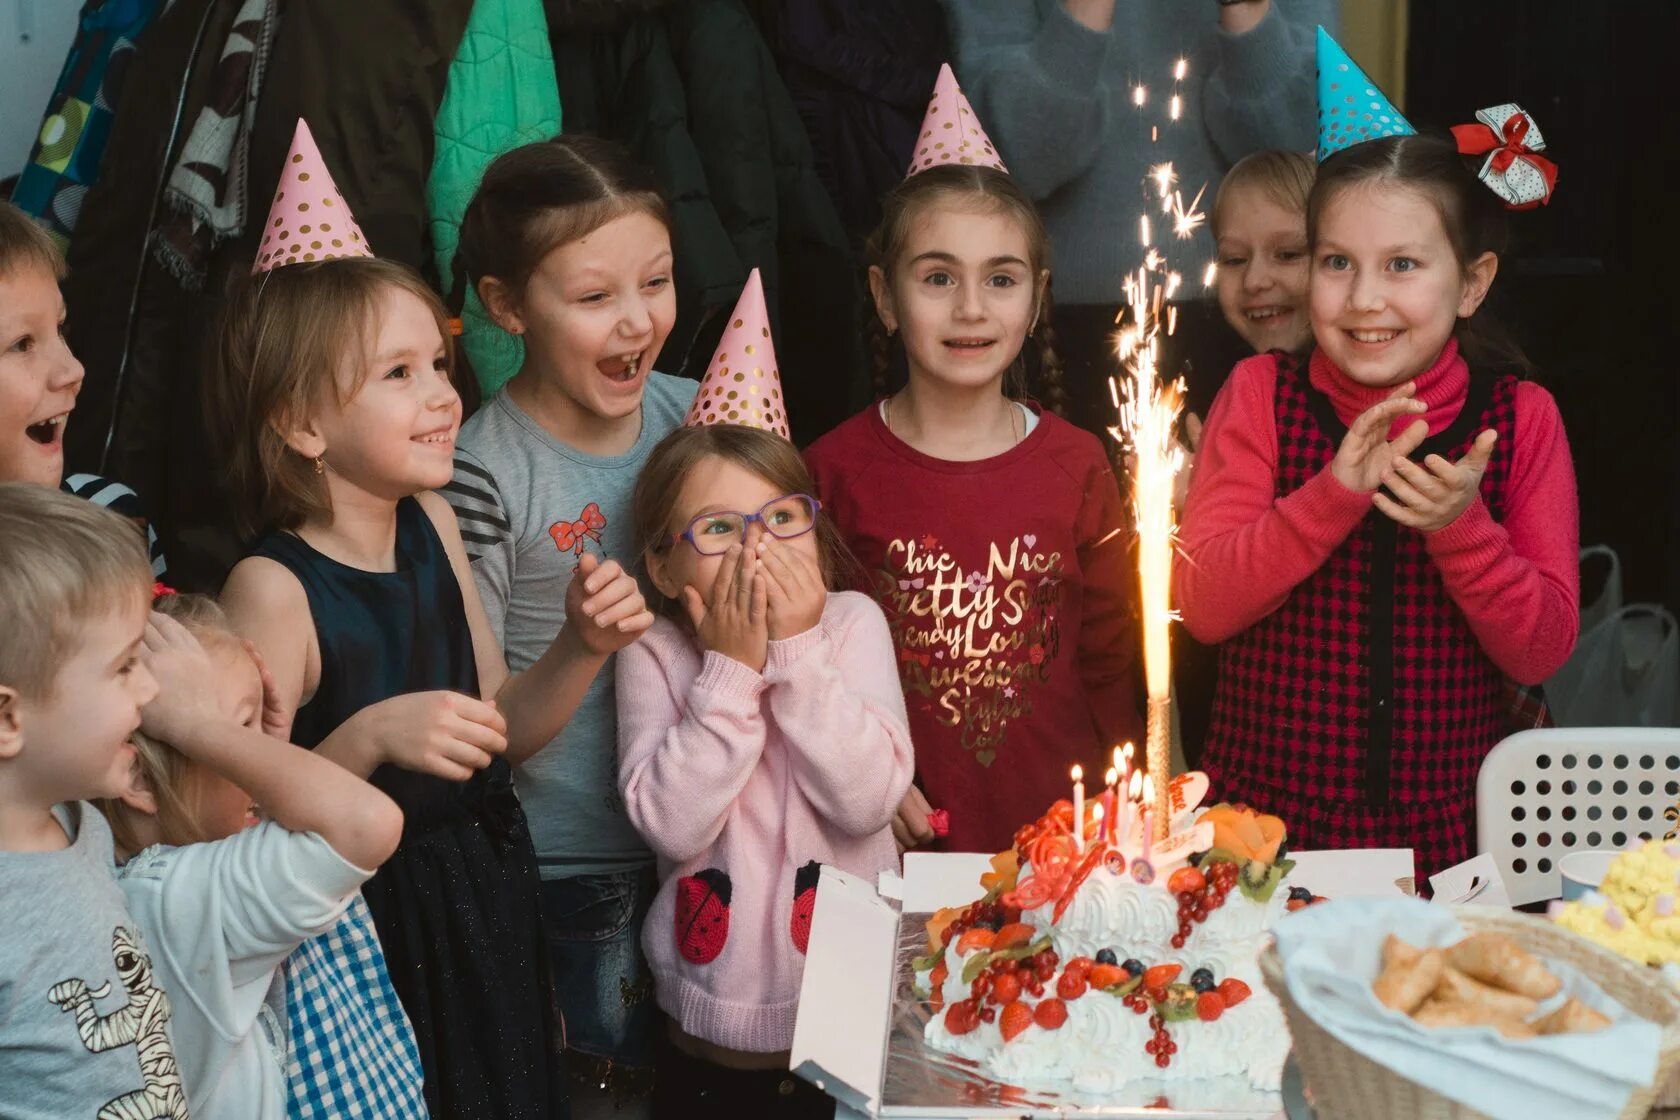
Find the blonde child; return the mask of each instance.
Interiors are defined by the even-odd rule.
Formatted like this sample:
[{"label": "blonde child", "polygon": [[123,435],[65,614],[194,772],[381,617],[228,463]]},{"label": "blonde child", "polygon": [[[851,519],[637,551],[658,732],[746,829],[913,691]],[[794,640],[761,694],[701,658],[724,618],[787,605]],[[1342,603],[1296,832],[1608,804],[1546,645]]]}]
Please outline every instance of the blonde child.
[{"label": "blonde child", "polygon": [[[289,1069],[318,1071],[333,1064],[319,1049],[325,1038],[301,1017],[301,977],[289,977],[286,962],[304,941],[335,929],[349,907],[361,905],[358,888],[397,846],[403,815],[391,799],[333,762],[268,737],[261,728],[266,696],[260,667],[211,599],[169,594],[158,600],[147,633],[145,663],[159,683],[159,696],[144,709],[130,780],[118,796],[100,802],[115,836],[120,885],[151,948],[155,976],[174,996],[173,1032],[192,1115],[199,1120],[281,1120],[301,1076],[289,1078]],[[392,998],[385,1008],[355,1007],[331,1024],[331,1046],[350,1071],[347,1085],[305,1088],[319,1102],[367,1096],[366,1115],[425,1118],[420,1066],[411,1034]],[[397,1020],[373,1030],[381,1009]]]},{"label": "blonde child", "polygon": [[[465,215],[458,261],[497,323],[523,340],[525,364],[462,428],[452,480],[443,492],[459,518],[472,573],[497,640],[515,672],[535,663],[576,607],[566,594],[576,571],[593,580],[597,565],[614,558],[634,573],[641,569],[632,538],[630,497],[637,473],[658,441],[680,422],[695,394],[695,382],[652,370],[676,316],[668,210],[650,174],[610,142],[587,136],[564,136],[511,151],[491,164]],[[652,853],[632,825],[616,787],[615,657],[602,666],[564,730],[520,767],[515,780],[532,825],[549,947],[567,1018],[574,1110],[580,1117],[610,1111],[619,1117],[649,1086],[658,1027],[647,963],[639,948],[642,923],[656,888]]]},{"label": "blonde child", "polygon": [[147,945],[113,876],[111,830],[89,799],[117,796],[126,785],[135,753],[127,742],[158,687],[139,657],[147,623],[152,579],[142,536],[118,515],[34,483],[0,482],[0,687],[0,964],[0,1075],[7,1117],[30,1120],[117,1113],[187,1120],[188,1108],[172,1044],[172,1002],[153,970]]},{"label": "blonde child", "polygon": [[1219,682],[1204,766],[1223,795],[1289,816],[1292,838],[1304,847],[1412,847],[1424,876],[1470,855],[1476,769],[1506,728],[1503,676],[1531,685],[1553,672],[1569,654],[1578,628],[1577,505],[1570,455],[1555,402],[1521,375],[1527,360],[1491,335],[1479,310],[1499,269],[1506,213],[1447,136],[1410,134],[1333,145],[1321,162],[1306,212],[1313,256],[1309,303],[1316,346],[1306,358],[1271,352],[1238,364],[1209,417],[1181,536],[1187,560],[1175,568],[1175,595],[1192,635],[1222,645]]},{"label": "blonde child", "polygon": [[1108,457],[1096,438],[1021,398],[1025,351],[1034,351],[1054,408],[1056,364],[1048,341],[1049,243],[1036,210],[1018,185],[999,167],[949,164],[917,172],[886,197],[882,222],[869,246],[881,368],[893,339],[902,343],[909,382],[813,444],[806,454],[821,500],[868,574],[866,586],[890,620],[916,748],[917,778],[895,826],[902,844],[932,840],[929,806],[947,810],[952,850],[995,851],[1011,846],[1014,831],[1062,795],[1071,761],[1101,775],[1111,747],[1138,734],[1139,718],[1130,674],[1136,659],[1127,520]]},{"label": "blonde child", "polygon": [[311,177],[284,181],[270,223],[283,233],[332,218],[335,253],[309,261],[288,247],[308,244],[281,235],[260,253],[258,271],[231,291],[206,388],[208,409],[247,529],[263,534],[230,575],[221,599],[237,629],[256,643],[285,707],[297,711],[289,734],[388,792],[406,815],[399,849],[364,887],[397,992],[416,1032],[432,1115],[514,1118],[563,1116],[566,1092],[558,1061],[563,1035],[543,948],[534,851],[510,773],[564,726],[605,658],[652,622],[633,579],[609,562],[571,582],[569,619],[533,666],[510,677],[473,583],[455,515],[433,490],[449,481],[462,406],[451,382],[447,319],[440,301],[411,270],[371,258],[302,125],[290,164]]},{"label": "blonde child", "polygon": [[635,520],[662,615],[644,639],[621,654],[619,781],[631,818],[659,855],[661,885],[643,935],[662,1006],[671,1017],[674,1052],[662,1066],[655,1096],[656,1115],[830,1116],[834,1102],[788,1073],[787,1062],[821,863],[871,879],[898,864],[891,825],[912,775],[912,748],[887,625],[878,607],[863,594],[831,591],[843,552],[837,533],[820,511],[801,457],[784,436],[721,422],[676,430],[656,448],[636,485]]},{"label": "blonde child", "polygon": [[1221,180],[1210,214],[1210,226],[1216,245],[1216,293],[1221,311],[1230,327],[1258,354],[1277,349],[1293,352],[1311,344],[1312,332],[1307,310],[1309,263],[1305,214],[1315,170],[1311,157],[1299,152],[1271,150],[1252,154],[1239,161]]},{"label": "blonde child", "polygon": [[62,254],[40,226],[10,204],[0,200],[0,481],[30,482],[64,490],[110,508],[140,525],[146,534],[154,577],[162,580],[168,571],[157,537],[134,491],[121,484],[88,472],[64,476],[64,436],[83,381],[83,369],[63,339],[64,303],[58,285],[66,270]]}]

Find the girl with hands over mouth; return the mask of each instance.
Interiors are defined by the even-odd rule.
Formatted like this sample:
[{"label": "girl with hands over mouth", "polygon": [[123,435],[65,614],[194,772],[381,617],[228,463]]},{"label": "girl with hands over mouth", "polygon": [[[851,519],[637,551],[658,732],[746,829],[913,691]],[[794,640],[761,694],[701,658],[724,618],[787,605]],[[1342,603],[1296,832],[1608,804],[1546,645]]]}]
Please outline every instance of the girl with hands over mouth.
[{"label": "girl with hands over mouth", "polygon": [[[628,813],[659,857],[660,887],[642,934],[660,1005],[671,1018],[672,1058],[663,1065],[654,1101],[656,1115],[697,1115],[710,1100],[729,1099],[741,1115],[831,1116],[833,1103],[787,1076],[788,1053],[821,864],[869,878],[898,865],[892,827],[912,776],[911,744],[888,624],[873,600],[859,593],[831,591],[845,555],[796,449],[780,434],[729,424],[679,428],[655,448],[635,490],[636,523],[660,615],[643,639],[619,654],[619,783]],[[778,1096],[785,1081],[804,1096],[794,1111]]]},{"label": "girl with hands over mouth", "polygon": [[692,584],[685,584],[681,591],[682,601],[697,638],[703,647],[759,671],[765,667],[769,640],[767,580],[760,577],[755,549],[736,543],[725,552],[712,584],[710,596],[704,599]]}]

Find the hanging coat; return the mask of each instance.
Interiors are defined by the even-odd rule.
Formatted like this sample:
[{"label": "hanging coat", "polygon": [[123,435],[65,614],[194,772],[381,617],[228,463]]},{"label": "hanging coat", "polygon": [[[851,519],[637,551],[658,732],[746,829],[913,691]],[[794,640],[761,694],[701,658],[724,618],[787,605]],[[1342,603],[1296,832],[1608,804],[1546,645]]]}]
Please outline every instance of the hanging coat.
[{"label": "hanging coat", "polygon": [[[106,155],[69,250],[70,343],[88,372],[67,439],[67,468],[117,474],[146,496],[159,524],[177,581],[182,588],[215,587],[239,553],[224,495],[204,482],[221,474],[207,456],[199,402],[200,368],[228,275],[251,267],[262,207],[243,233],[219,244],[209,258],[204,289],[192,292],[151,258],[147,244],[162,212],[157,202],[187,127],[202,109],[239,0],[176,0],[147,33],[115,120]],[[471,6],[470,0],[289,0],[277,35],[254,122],[249,151],[250,194],[259,200],[271,197],[298,118],[306,118],[339,187],[377,255],[429,271],[425,185],[432,166],[433,122]]]},{"label": "hanging coat", "polygon": [[520,367],[524,352],[522,341],[491,323],[471,286],[453,270],[462,219],[487,166],[498,156],[525,144],[549,139],[561,131],[561,107],[542,0],[476,0],[450,72],[444,98],[434,122],[434,155],[427,191],[432,253],[443,291],[460,310],[463,329],[461,345],[484,398],[488,398]]}]

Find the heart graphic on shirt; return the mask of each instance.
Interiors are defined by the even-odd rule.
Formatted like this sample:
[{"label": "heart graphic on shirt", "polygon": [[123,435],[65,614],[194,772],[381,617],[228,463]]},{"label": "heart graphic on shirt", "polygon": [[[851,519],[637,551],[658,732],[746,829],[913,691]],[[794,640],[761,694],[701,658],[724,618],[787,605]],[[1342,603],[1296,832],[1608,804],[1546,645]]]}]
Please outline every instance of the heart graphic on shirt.
[{"label": "heart graphic on shirt", "polygon": [[719,956],[727,939],[732,885],[728,875],[720,869],[708,868],[679,879],[674,910],[675,935],[678,949],[685,960],[695,964],[709,964]]},{"label": "heart graphic on shirt", "polygon": [[809,861],[796,872],[794,883],[795,896],[791,919],[791,934],[794,945],[802,955],[807,953],[814,912],[815,900],[821,865],[816,861]]},{"label": "heart graphic on shirt", "polygon": [[1036,534],[1024,534],[1021,539],[1025,546],[1030,549],[1035,547],[1037,539]]}]

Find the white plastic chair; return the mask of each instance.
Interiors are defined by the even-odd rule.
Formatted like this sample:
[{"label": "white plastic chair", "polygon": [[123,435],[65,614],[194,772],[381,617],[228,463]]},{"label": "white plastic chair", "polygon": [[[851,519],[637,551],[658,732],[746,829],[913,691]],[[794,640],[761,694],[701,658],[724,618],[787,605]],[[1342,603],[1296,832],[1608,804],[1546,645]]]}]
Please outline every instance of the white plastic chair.
[{"label": "white plastic chair", "polygon": [[1661,836],[1675,827],[1663,814],[1680,800],[1680,728],[1557,728],[1520,732],[1498,744],[1482,763],[1477,785],[1478,851],[1492,854],[1516,906],[1557,897],[1562,889],[1556,861],[1573,850],[1620,849],[1633,840]]}]

